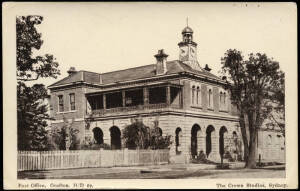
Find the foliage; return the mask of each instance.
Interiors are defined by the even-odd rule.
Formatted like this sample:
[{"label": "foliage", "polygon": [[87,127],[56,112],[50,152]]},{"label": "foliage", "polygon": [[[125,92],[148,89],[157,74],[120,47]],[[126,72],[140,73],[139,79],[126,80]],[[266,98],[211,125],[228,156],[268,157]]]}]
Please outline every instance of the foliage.
[{"label": "foliage", "polygon": [[169,147],[171,143],[171,136],[169,135],[163,136],[161,135],[158,127],[150,128],[146,126],[141,122],[137,121],[125,127],[122,134],[123,134],[124,144],[125,142],[125,147],[129,148],[130,149],[134,149],[138,148],[139,149],[165,149]]},{"label": "foliage", "polygon": [[79,130],[73,127],[74,121],[74,119],[69,123],[65,117],[64,118],[64,123],[62,127],[60,128],[53,129],[52,134],[52,147],[56,149],[63,150],[69,150],[67,149],[74,150],[79,150],[80,148],[80,140],[78,136]]},{"label": "foliage", "polygon": [[18,150],[45,150],[47,145],[47,132],[45,128],[47,124],[46,120],[50,118],[47,113],[47,106],[42,101],[47,98],[47,93],[44,85],[40,84],[36,84],[31,87],[27,87],[24,83],[18,81],[17,92],[17,117],[18,121],[17,125],[18,129]]},{"label": "foliage", "polygon": [[[279,63],[267,57],[267,55],[259,53],[255,54],[250,54],[248,60],[244,60],[241,51],[231,50],[227,51],[222,59],[222,72],[227,82],[227,87],[230,91],[232,103],[236,105],[239,111],[240,119],[240,124],[244,146],[244,152],[247,168],[255,168],[256,164],[255,165],[256,140],[258,129],[260,129],[263,122],[270,114],[272,110],[272,106],[271,102],[273,102],[280,98],[284,98],[284,93],[280,95],[278,91],[282,92],[282,86],[284,86],[284,73],[279,68]],[[250,136],[248,141],[247,132],[249,132]]]},{"label": "foliage", "polygon": [[18,150],[44,150],[49,149],[46,147],[50,147],[51,143],[47,143],[47,133],[45,129],[47,125],[47,120],[50,120],[47,111],[47,105],[42,103],[47,99],[47,91],[44,85],[40,84],[35,84],[29,87],[23,82],[38,80],[36,79],[50,77],[55,78],[61,73],[58,69],[58,64],[53,56],[54,55],[47,54],[44,56],[34,56],[34,51],[40,49],[43,43],[41,38],[41,34],[37,32],[36,25],[40,25],[44,17],[38,16],[20,16],[16,18],[16,37],[17,44],[16,48],[17,56],[17,78],[18,82],[17,89],[17,106]]},{"label": "foliage", "polygon": [[29,15],[31,16],[20,16],[16,18],[17,45],[17,74],[18,80],[25,81],[29,81],[36,80],[40,77],[44,78],[48,77],[52,77],[56,78],[60,73],[58,69],[58,64],[55,60],[54,56],[49,54],[42,56],[33,56],[34,50],[39,50],[43,44],[43,40],[41,38],[42,34],[37,32],[36,25],[41,24],[43,20],[43,16],[35,16]]},{"label": "foliage", "polygon": [[82,145],[81,149],[84,150],[101,150],[99,149],[109,150],[111,149],[110,145],[105,143],[99,144],[92,143],[90,144],[86,144]]}]

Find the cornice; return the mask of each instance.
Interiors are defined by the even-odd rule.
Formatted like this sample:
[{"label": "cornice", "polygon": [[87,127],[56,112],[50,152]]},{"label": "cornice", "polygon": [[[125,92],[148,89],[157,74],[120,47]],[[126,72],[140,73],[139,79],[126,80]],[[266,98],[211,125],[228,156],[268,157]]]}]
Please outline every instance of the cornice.
[{"label": "cornice", "polygon": [[126,86],[134,84],[148,83],[150,82],[163,80],[170,79],[183,78],[187,78],[201,80],[201,81],[220,85],[225,85],[226,83],[220,80],[215,79],[208,76],[184,71],[185,72],[181,72],[173,74],[164,75],[158,76],[154,76],[149,78],[145,78],[120,82],[118,82],[107,84],[97,84],[89,83],[84,81],[80,81],[62,85],[54,86],[48,88],[52,91],[60,90],[74,86],[81,86],[97,88],[101,89],[105,89],[113,87],[119,87]]},{"label": "cornice", "polygon": [[118,119],[131,118],[140,116],[144,117],[149,116],[154,116],[161,115],[159,116],[166,115],[172,115],[188,117],[193,117],[218,120],[228,121],[237,122],[239,121],[238,117],[234,116],[226,116],[214,115],[194,113],[186,111],[182,111],[166,110],[160,111],[142,111],[138,113],[127,114],[129,113],[123,114],[107,115],[95,117],[87,117],[86,115],[86,119],[90,121],[106,120],[113,119]]}]

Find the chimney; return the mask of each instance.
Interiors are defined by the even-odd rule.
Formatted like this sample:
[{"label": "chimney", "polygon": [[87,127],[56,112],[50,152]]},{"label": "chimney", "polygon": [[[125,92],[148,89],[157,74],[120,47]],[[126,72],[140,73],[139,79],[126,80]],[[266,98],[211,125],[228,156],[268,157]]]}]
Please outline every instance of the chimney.
[{"label": "chimney", "polygon": [[208,67],[208,64],[206,64],[204,70],[208,71],[209,73],[211,70],[212,69]]},{"label": "chimney", "polygon": [[70,75],[69,76],[76,73],[77,72],[75,68],[76,67],[70,67],[70,69],[66,72]]},{"label": "chimney", "polygon": [[102,80],[102,76],[103,75],[99,74],[99,83],[102,84],[103,83]]},{"label": "chimney", "polygon": [[156,68],[156,75],[162,75],[166,73],[167,71],[166,61],[168,56],[169,55],[165,54],[163,49],[159,50],[158,49],[158,54],[154,55],[155,56],[157,61]]}]

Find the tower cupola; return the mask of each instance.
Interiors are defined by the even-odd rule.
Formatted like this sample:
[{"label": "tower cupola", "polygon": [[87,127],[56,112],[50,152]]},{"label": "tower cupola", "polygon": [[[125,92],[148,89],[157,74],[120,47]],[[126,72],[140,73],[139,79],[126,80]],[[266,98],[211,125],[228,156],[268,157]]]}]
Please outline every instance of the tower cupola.
[{"label": "tower cupola", "polygon": [[188,26],[186,27],[182,30],[183,43],[184,42],[192,42],[193,40],[193,30]]},{"label": "tower cupola", "polygon": [[193,40],[193,32],[192,28],[188,26],[188,22],[187,21],[187,25],[182,31],[182,41],[178,43],[179,49],[179,60],[197,70],[201,70],[200,66],[197,59],[197,42],[196,44]]}]

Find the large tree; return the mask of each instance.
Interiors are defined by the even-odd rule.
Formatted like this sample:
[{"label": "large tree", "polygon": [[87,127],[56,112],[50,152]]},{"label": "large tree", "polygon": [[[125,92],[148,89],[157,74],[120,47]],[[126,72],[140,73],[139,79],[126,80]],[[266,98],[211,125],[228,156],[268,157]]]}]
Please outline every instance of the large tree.
[{"label": "large tree", "polygon": [[[249,54],[248,59],[244,59],[240,51],[230,49],[227,51],[222,59],[222,72],[227,82],[227,87],[230,91],[231,95],[232,103],[236,105],[239,112],[239,121],[241,129],[244,146],[244,155],[246,163],[245,168],[256,168],[256,154],[257,134],[265,119],[269,117],[273,107],[273,102],[277,100],[284,100],[284,90],[281,89],[284,85],[284,73],[279,68],[279,63],[270,58],[268,58],[266,54],[256,53],[258,54]],[[249,137],[247,136],[247,132],[249,132]]]},{"label": "large tree", "polygon": [[45,78],[49,77],[52,78],[56,78],[60,73],[58,68],[58,64],[55,60],[54,56],[49,54],[45,54],[44,56],[38,55],[36,56],[34,55],[35,51],[40,49],[43,43],[42,36],[42,34],[37,32],[36,25],[41,24],[43,20],[43,16],[20,16],[16,18],[16,24],[17,46],[17,79],[20,81],[31,81],[36,80],[40,78]]},{"label": "large tree", "polygon": [[60,73],[57,63],[53,55],[47,54],[43,56],[39,55],[35,56],[35,52],[40,49],[43,43],[41,38],[42,34],[37,32],[36,26],[42,23],[44,17],[31,15],[29,16],[20,16],[16,17],[16,38],[17,44],[16,48],[17,58],[17,73],[16,73],[18,82],[17,87],[17,118],[18,122],[17,126],[18,132],[18,150],[42,150],[46,149],[46,132],[45,128],[47,124],[46,120],[50,120],[47,111],[47,105],[43,101],[48,98],[46,87],[42,84],[36,84],[29,86],[26,82],[37,80],[40,78],[56,78]]},{"label": "large tree", "polygon": [[46,150],[47,140],[46,132],[45,128],[47,125],[46,119],[49,118],[47,111],[47,105],[44,104],[42,100],[47,98],[47,92],[44,86],[40,84],[36,84],[31,87],[27,87],[23,82],[19,82],[17,88],[17,111],[18,125],[17,123],[18,131],[17,129],[18,137],[18,150]]}]

